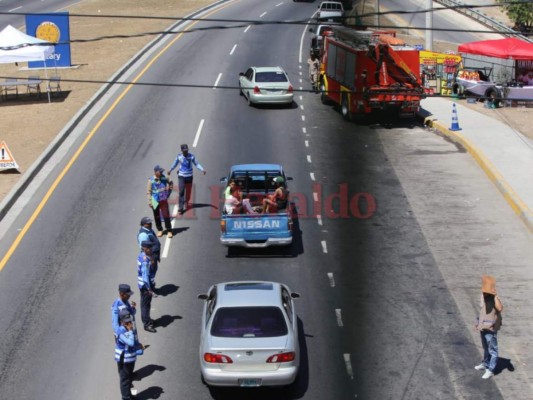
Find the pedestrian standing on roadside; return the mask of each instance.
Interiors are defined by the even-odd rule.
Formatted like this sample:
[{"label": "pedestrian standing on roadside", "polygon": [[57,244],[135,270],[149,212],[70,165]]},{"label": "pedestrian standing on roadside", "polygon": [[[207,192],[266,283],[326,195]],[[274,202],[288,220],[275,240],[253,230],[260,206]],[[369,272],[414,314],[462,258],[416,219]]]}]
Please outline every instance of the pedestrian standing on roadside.
[{"label": "pedestrian standing on roadside", "polygon": [[138,275],[138,284],[141,294],[141,318],[145,330],[154,333],[156,332],[153,321],[150,316],[151,303],[153,295],[150,276],[152,265],[151,254],[152,256],[152,242],[148,241],[143,241],[141,244],[141,251],[137,259]]},{"label": "pedestrian standing on roadside", "polygon": [[479,365],[475,366],[475,370],[484,370],[483,379],[488,379],[494,375],[494,371],[496,367],[498,358],[498,350],[497,333],[501,326],[502,322],[501,313],[503,309],[503,305],[496,292],[495,282],[495,278],[491,276],[482,276],[482,291],[480,301],[480,311],[478,321],[475,327],[480,333],[483,350],[484,351],[483,360]]},{"label": "pedestrian standing on roadside", "polygon": [[145,348],[137,342],[134,327],[133,318],[131,314],[126,314],[120,320],[121,324],[117,331],[117,335],[115,343],[115,360],[117,363],[118,371],[120,379],[120,388],[122,400],[129,400],[133,399],[131,391],[133,376],[137,354],[137,348],[140,347]]},{"label": "pedestrian standing on roadside", "polygon": [[310,56],[307,61],[309,69],[309,78],[311,82],[313,90],[316,91],[318,90],[318,86],[319,64],[320,66],[319,61],[314,52],[311,52]]},{"label": "pedestrian standing on roadside", "polygon": [[153,211],[154,218],[158,232],[156,236],[161,237],[163,234],[160,212],[163,216],[167,237],[170,238],[173,236],[168,203],[168,197],[171,189],[170,186],[169,181],[164,174],[164,169],[157,165],[154,168],[154,175],[148,180],[147,189],[147,195],[149,206]]},{"label": "pedestrian standing on roadside", "polygon": [[152,254],[151,258],[153,262],[151,272],[151,283],[153,292],[157,293],[155,278],[158,269],[158,265],[160,261],[160,252],[161,246],[160,242],[152,228],[152,220],[148,217],[143,217],[140,222],[141,226],[137,236],[138,243],[140,248],[143,241],[148,241],[152,242]]},{"label": "pedestrian standing on roadside", "polygon": [[119,293],[119,297],[114,301],[111,307],[111,314],[113,331],[114,331],[116,336],[121,325],[120,322],[120,315],[126,312],[131,315],[134,320],[136,312],[136,304],[134,301],[130,301],[130,297],[133,295],[133,291],[131,290],[130,285],[124,284],[119,284],[118,289]]},{"label": "pedestrian standing on roadside", "polygon": [[181,149],[182,153],[178,155],[172,165],[168,170],[169,176],[174,169],[178,167],[179,206],[179,213],[183,214],[187,208],[191,207],[190,202],[193,179],[193,165],[201,171],[205,176],[206,171],[196,159],[194,155],[189,153],[188,144],[182,144]]}]

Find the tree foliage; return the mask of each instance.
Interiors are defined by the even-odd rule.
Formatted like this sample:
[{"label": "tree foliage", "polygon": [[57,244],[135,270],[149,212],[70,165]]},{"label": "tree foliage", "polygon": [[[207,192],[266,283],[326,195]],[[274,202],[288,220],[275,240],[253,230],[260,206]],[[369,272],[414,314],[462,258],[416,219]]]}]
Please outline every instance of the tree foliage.
[{"label": "tree foliage", "polygon": [[509,0],[498,0],[499,3],[502,3],[502,7],[505,11],[510,19],[514,22],[516,27],[524,27],[530,30],[533,26],[533,1],[529,0],[515,1],[509,2]]}]

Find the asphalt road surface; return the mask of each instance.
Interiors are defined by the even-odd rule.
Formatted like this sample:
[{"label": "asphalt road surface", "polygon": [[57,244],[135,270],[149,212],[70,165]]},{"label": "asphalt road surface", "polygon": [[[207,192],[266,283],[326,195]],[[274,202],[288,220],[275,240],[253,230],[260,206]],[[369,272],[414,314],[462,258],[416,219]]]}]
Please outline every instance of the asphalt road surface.
[{"label": "asphalt road surface", "polygon": [[[131,75],[141,83],[202,85],[206,88],[139,85],[109,95],[106,103],[39,187],[0,242],[1,255],[15,249],[0,274],[0,399],[117,399],[119,395],[110,313],[118,283],[136,284],[136,235],[140,218],[151,213],[146,204],[145,185],[155,163],[168,168],[184,142],[208,171],[206,176],[195,173],[194,208],[175,221],[175,238],[163,241],[163,258],[157,278],[163,294],[153,300],[152,315],[159,325],[157,334],[140,331],[140,340],[149,347],[137,363],[139,381],[134,382],[140,399],[246,399],[250,398],[309,399],[398,399],[503,398],[494,380],[482,381],[472,366],[479,362],[479,349],[469,330],[471,315],[463,316],[447,285],[448,270],[442,272],[438,260],[456,249],[466,226],[450,222],[448,234],[459,239],[435,244],[434,233],[439,221],[449,221],[448,210],[437,206],[443,198],[456,205],[470,231],[478,234],[477,219],[491,208],[491,229],[516,235],[516,260],[527,259],[526,237],[504,202],[481,202],[475,210],[459,202],[469,194],[471,180],[480,182],[475,189],[482,198],[492,198],[497,193],[465,152],[413,123],[399,122],[388,128],[344,122],[335,108],[322,105],[317,94],[298,91],[293,108],[249,107],[236,89],[238,73],[251,65],[282,65],[296,88],[308,88],[306,64],[299,64],[299,48],[304,26],[271,25],[191,31],[220,25],[215,22],[198,22],[169,46],[146,70],[140,68]],[[274,280],[286,283],[302,296],[296,303],[301,331],[302,366],[297,383],[291,389],[265,390],[210,390],[201,384],[198,355],[201,302],[195,298],[215,282],[247,279]],[[219,244],[220,179],[233,163],[268,162],[282,163],[292,178],[291,193],[297,196],[299,217],[292,250],[243,251],[231,256]],[[209,17],[270,20],[301,19],[312,15],[317,5],[310,3],[248,1],[225,4]],[[465,276],[476,286],[480,276],[475,270]],[[132,300],[139,302],[138,289]]]},{"label": "asphalt road surface", "polygon": [[24,14],[64,11],[65,9],[74,4],[81,2],[76,0],[64,1],[60,0],[48,1],[40,0],[42,1],[28,0],[2,0],[0,3],[0,26],[3,27],[11,25],[17,28],[25,24],[25,18]]}]

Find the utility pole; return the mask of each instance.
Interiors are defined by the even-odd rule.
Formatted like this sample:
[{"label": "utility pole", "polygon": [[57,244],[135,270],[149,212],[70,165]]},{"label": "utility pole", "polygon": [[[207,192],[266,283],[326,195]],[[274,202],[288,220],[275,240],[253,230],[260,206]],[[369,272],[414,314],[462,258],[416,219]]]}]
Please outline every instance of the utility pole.
[{"label": "utility pole", "polygon": [[426,50],[431,51],[433,50],[433,1],[431,0],[426,0],[426,9],[429,10],[426,14],[426,19],[425,48]]}]

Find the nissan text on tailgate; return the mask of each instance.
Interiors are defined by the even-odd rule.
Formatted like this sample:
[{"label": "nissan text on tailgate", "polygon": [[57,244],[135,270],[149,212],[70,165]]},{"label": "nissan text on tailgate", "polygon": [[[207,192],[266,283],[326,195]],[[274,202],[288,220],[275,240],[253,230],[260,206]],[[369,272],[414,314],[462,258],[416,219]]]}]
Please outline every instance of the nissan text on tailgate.
[{"label": "nissan text on tailgate", "polygon": [[[220,239],[222,244],[226,246],[237,246],[251,248],[262,248],[270,246],[287,246],[291,244],[293,236],[292,229],[293,224],[291,204],[288,198],[289,194],[286,182],[292,178],[286,177],[281,165],[275,164],[241,164],[232,167],[228,176],[221,179],[226,185],[223,196],[225,201],[221,216],[221,234]],[[271,203],[265,204],[264,199],[269,199]]]}]

